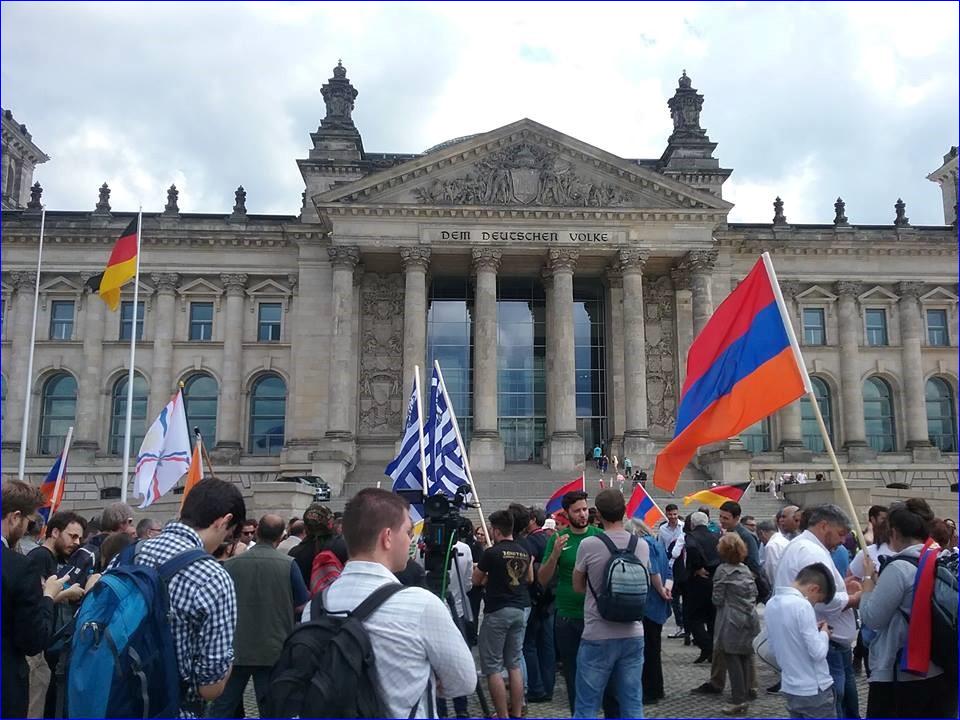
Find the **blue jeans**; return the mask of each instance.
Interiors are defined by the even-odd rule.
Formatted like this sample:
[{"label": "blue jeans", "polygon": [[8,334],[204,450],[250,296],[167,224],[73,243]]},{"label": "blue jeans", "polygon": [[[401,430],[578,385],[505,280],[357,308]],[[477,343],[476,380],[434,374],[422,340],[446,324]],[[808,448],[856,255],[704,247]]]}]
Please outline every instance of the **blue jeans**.
[{"label": "blue jeans", "polygon": [[830,642],[826,659],[830,674],[833,680],[838,718],[860,718],[857,687],[852,665],[852,652],[850,647]]},{"label": "blue jeans", "polygon": [[619,718],[643,718],[642,685],[641,680],[644,656],[644,637],[597,641],[581,640],[577,660],[576,693],[574,718],[597,718],[600,712],[604,692],[609,682],[613,682],[619,706]]},{"label": "blue jeans", "polygon": [[523,649],[528,675],[528,694],[532,697],[552,697],[554,691],[556,675],[556,654],[554,644],[554,631],[555,609],[544,612],[534,609],[528,621]]}]

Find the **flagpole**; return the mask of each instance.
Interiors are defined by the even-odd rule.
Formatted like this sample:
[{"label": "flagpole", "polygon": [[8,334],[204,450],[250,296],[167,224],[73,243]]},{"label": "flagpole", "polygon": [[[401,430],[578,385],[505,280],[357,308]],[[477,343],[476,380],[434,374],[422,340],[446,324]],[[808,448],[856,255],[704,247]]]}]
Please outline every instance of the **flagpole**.
[{"label": "flagpole", "polygon": [[20,482],[24,480],[31,399],[36,331],[38,308],[41,266],[45,225],[45,207],[41,212],[41,220],[34,299],[33,314],[27,372],[26,388],[20,446],[19,451],[18,478]]},{"label": "flagpole", "polygon": [[123,483],[121,489],[121,502],[126,503],[128,494],[130,452],[135,365],[135,353],[136,349],[139,299],[140,248],[141,244],[142,210],[142,205],[138,211],[137,230],[137,239],[132,317],[127,396],[123,465]]},{"label": "flagpole", "polygon": [[202,435],[197,426],[192,430],[194,430],[196,442],[199,444],[202,458],[206,463],[208,472],[212,478],[216,478],[210,458],[202,439]]},{"label": "flagpole", "polygon": [[427,471],[424,447],[424,429],[419,366],[415,364],[414,369],[414,385],[416,396],[416,400],[418,423],[418,438],[423,496],[425,499],[428,495],[428,486]]},{"label": "flagpole", "polygon": [[72,442],[72,438],[74,427],[70,426],[66,435],[64,447],[62,451],[51,502],[50,513],[50,517],[56,512],[62,498],[60,496],[63,478],[67,462],[69,450]]},{"label": "flagpole", "polygon": [[866,544],[855,508],[837,458],[806,368],[795,332],[784,301],[772,260],[768,252],[763,252],[762,258],[769,276],[780,314],[785,326],[790,344],[797,364],[800,370],[806,395],[810,402],[830,460],[839,482],[842,496],[851,515],[852,528],[860,548],[865,550]]},{"label": "flagpole", "polygon": [[446,389],[439,363],[436,359],[434,364],[451,416],[458,443],[463,451],[464,466],[474,499],[478,507],[481,525],[482,526],[488,547],[492,546],[491,537],[489,534],[480,499],[474,484],[467,454],[467,450],[462,438],[452,402],[446,392]]}]

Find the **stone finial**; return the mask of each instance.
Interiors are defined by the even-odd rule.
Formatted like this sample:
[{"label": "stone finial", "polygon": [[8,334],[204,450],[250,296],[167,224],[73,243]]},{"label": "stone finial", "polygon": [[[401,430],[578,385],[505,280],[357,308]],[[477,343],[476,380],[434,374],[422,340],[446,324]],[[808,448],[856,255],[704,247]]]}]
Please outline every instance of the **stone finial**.
[{"label": "stone finial", "polygon": [[334,246],[328,248],[328,254],[331,264],[336,268],[342,268],[352,270],[356,267],[360,259],[360,255],[359,248],[351,246]]},{"label": "stone finial", "polygon": [[99,199],[95,208],[95,214],[107,215],[111,213],[110,199],[111,191],[107,183],[105,181],[99,189]]},{"label": "stone finial", "polygon": [[845,203],[839,196],[834,204],[835,210],[835,217],[833,223],[836,226],[845,226],[849,225],[848,220],[845,214]]},{"label": "stone finial", "polygon": [[179,215],[178,199],[179,193],[174,183],[167,189],[167,202],[164,209],[164,215],[171,216]]},{"label": "stone finial", "polygon": [[352,117],[352,113],[358,92],[346,76],[346,70],[340,61],[333,71],[333,76],[322,86],[321,91],[326,107],[326,115],[321,124],[322,129],[355,129]]},{"label": "stone finial", "polygon": [[894,206],[895,208],[895,215],[894,226],[901,227],[909,226],[909,218],[905,216],[906,206],[902,198],[898,198],[898,199]]},{"label": "stone finial", "polygon": [[30,191],[30,200],[27,204],[27,209],[30,210],[38,211],[42,209],[42,205],[41,198],[43,191],[42,187],[39,182],[35,182]]},{"label": "stone finial", "polygon": [[773,204],[775,213],[773,219],[773,225],[778,226],[787,224],[787,220],[783,211],[784,207],[784,203],[778,195]]},{"label": "stone finial", "polygon": [[245,216],[247,213],[246,204],[246,192],[241,184],[235,192],[235,204],[233,208],[233,216]]},{"label": "stone finial", "polygon": [[668,101],[668,105],[674,125],[674,131],[667,143],[672,142],[679,139],[704,137],[706,133],[700,126],[700,115],[704,98],[692,86],[691,80],[684,71],[678,82],[678,87],[673,97]]},{"label": "stone finial", "polygon": [[425,272],[429,267],[431,252],[430,248],[420,247],[400,247],[401,264],[404,271],[413,268],[422,268]]},{"label": "stone finial", "polygon": [[650,255],[649,251],[636,248],[628,248],[619,250],[619,267],[624,275],[636,272],[642,272]]},{"label": "stone finial", "polygon": [[548,266],[552,274],[563,271],[574,272],[579,256],[579,250],[574,248],[564,248],[562,249],[550,249],[548,256]]}]

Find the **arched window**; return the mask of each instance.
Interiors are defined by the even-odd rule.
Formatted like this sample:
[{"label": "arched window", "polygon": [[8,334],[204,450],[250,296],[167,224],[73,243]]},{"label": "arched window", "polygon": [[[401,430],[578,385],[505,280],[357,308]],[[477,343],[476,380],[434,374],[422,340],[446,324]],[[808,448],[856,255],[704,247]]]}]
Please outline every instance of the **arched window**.
[{"label": "arched window", "polygon": [[896,441],[892,392],[888,383],[879,377],[870,377],[865,382],[863,388],[863,400],[867,444],[879,452],[893,452],[896,448]]},{"label": "arched window", "polygon": [[[811,451],[820,453],[826,451],[825,444],[816,419],[814,409],[808,397],[804,396],[801,401],[802,438],[804,446]],[[812,375],[810,379],[825,426],[832,442],[835,442],[832,424],[831,397],[829,386],[823,379]]]},{"label": "arched window", "polygon": [[250,404],[250,432],[248,452],[255,455],[274,455],[279,454],[284,443],[285,421],[286,385],[282,378],[273,374],[260,377],[253,385]]},{"label": "arched window", "polygon": [[218,399],[218,385],[214,378],[206,374],[195,374],[184,384],[184,395],[185,407],[192,444],[194,438],[194,427],[199,428],[205,447],[214,447],[216,440],[217,403]]},{"label": "arched window", "polygon": [[957,424],[954,401],[952,390],[948,383],[941,378],[933,377],[927,381],[925,390],[928,428],[928,432],[931,443],[937,447],[943,452],[957,452]]},{"label": "arched window", "polygon": [[[108,448],[109,453],[115,455],[122,455],[124,450],[126,419],[128,375],[125,373],[113,386],[111,406],[111,418]],[[130,455],[134,458],[139,449],[144,437],[148,392],[147,384],[142,375],[136,373],[134,377],[131,428]]]},{"label": "arched window", "polygon": [[771,445],[771,438],[769,416],[756,423],[740,433],[740,437],[746,449],[751,453],[756,454],[770,451]]},{"label": "arched window", "polygon": [[77,380],[67,373],[59,373],[48,379],[43,387],[40,420],[40,430],[38,442],[39,454],[52,455],[57,453],[62,449],[69,427],[75,425],[77,390]]}]

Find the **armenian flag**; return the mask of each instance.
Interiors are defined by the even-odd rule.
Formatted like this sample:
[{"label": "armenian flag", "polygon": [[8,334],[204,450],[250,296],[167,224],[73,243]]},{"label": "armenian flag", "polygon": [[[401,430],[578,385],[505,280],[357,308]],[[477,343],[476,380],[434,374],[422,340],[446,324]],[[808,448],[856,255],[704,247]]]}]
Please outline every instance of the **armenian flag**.
[{"label": "armenian flag", "polygon": [[739,502],[750,484],[750,482],[728,485],[720,485],[693,493],[684,497],[684,505],[696,502],[719,508],[726,502],[730,501]]},{"label": "armenian flag", "polygon": [[101,298],[107,305],[111,311],[117,311],[120,301],[120,288],[134,278],[136,273],[139,248],[138,233],[138,218],[133,218],[114,246],[104,272],[89,279],[87,283]]},{"label": "armenian flag", "polygon": [[627,517],[644,522],[648,527],[652,528],[656,527],[656,524],[666,518],[665,514],[639,483],[635,487],[626,507],[626,513]]},{"label": "armenian flag", "polygon": [[580,477],[565,484],[556,490],[546,503],[545,510],[545,515],[550,516],[557,511],[562,509],[562,498],[566,493],[576,491],[586,491],[585,477],[582,473]]},{"label": "armenian flag", "polygon": [[[38,514],[42,517],[44,524],[48,522],[50,517],[57,512],[62,500],[66,477],[67,448],[65,448],[59,455],[41,485],[40,490],[45,502],[38,510]],[[63,472],[59,472],[62,464]]]},{"label": "armenian flag", "polygon": [[688,353],[686,378],[681,393],[674,437],[658,456],[653,481],[658,487],[673,492],[682,472],[699,447],[731,437],[809,392],[811,388],[769,256],[765,252],[747,276],[721,304],[692,344]]}]

